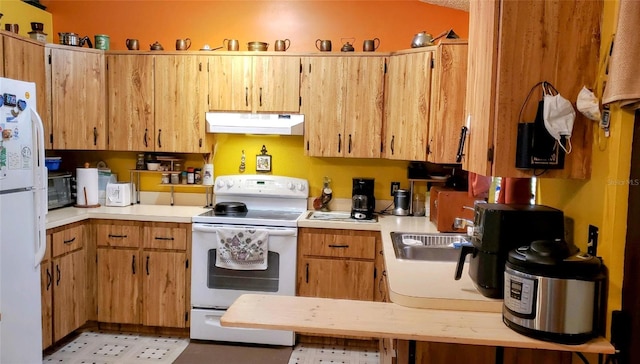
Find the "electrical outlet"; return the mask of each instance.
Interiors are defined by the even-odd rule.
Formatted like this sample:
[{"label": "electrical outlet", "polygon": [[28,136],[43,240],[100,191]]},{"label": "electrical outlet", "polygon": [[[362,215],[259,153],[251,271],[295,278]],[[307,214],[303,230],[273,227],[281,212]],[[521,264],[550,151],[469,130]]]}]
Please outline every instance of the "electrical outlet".
[{"label": "electrical outlet", "polygon": [[391,182],[390,191],[390,195],[393,196],[394,196],[396,190],[400,189],[400,182]]},{"label": "electrical outlet", "polygon": [[596,226],[592,225],[589,225],[588,230],[588,234],[587,253],[588,253],[593,256],[597,256],[597,250],[598,238],[599,230]]}]

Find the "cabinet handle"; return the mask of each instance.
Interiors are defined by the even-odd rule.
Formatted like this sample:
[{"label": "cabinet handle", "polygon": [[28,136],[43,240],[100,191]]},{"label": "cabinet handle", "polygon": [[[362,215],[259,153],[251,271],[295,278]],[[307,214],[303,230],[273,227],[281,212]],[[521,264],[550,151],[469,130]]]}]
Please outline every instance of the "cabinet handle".
[{"label": "cabinet handle", "polygon": [[127,235],[121,235],[109,234],[108,237],[111,238],[127,238]]},{"label": "cabinet handle", "polygon": [[348,147],[348,151],[349,155],[351,153],[352,143],[352,136],[350,133],[349,135]]},{"label": "cabinet handle", "polygon": [[61,278],[61,274],[60,270],[59,265],[56,264],[56,274],[57,272],[56,286],[58,286]]},{"label": "cabinet handle", "polygon": [[464,155],[464,148],[466,137],[466,136],[468,129],[466,126],[462,126],[460,136],[456,158],[456,163],[461,163]]},{"label": "cabinet handle", "polygon": [[132,274],[135,275],[136,273],[136,272],[135,255],[132,255]]},{"label": "cabinet handle", "polygon": [[48,267],[47,266],[46,273],[47,277],[47,281],[46,290],[48,291],[50,288],[52,284],[52,280],[53,280],[52,274]]},{"label": "cabinet handle", "polygon": [[307,283],[309,283],[309,263],[307,263],[306,266],[306,272],[305,276],[306,274],[305,281]]},{"label": "cabinet handle", "polygon": [[69,244],[74,242],[76,238],[76,237],[71,238],[73,239],[68,240],[64,240],[63,243],[65,244]]},{"label": "cabinet handle", "polygon": [[146,274],[149,275],[149,261],[150,257],[148,255],[146,258]]},{"label": "cabinet handle", "polygon": [[167,240],[172,241],[176,239],[173,237],[157,237],[157,236],[153,239],[158,240],[165,240],[165,241]]},{"label": "cabinet handle", "polygon": [[341,134],[338,134],[339,139],[338,140],[338,153],[342,152],[341,151]]},{"label": "cabinet handle", "polygon": [[95,127],[93,128],[94,140],[94,146],[98,145],[97,144],[97,140],[98,136],[97,127]]},{"label": "cabinet handle", "polygon": [[143,143],[145,147],[148,147],[148,140],[147,142],[148,136],[148,128],[145,128],[144,138],[143,139]]},{"label": "cabinet handle", "polygon": [[343,245],[329,244],[328,246],[331,248],[349,248],[349,245]]},{"label": "cabinet handle", "polygon": [[161,142],[161,129],[159,129],[158,132],[157,143],[158,141],[158,147],[160,148],[162,147]]},{"label": "cabinet handle", "polygon": [[394,140],[395,136],[393,134],[392,137],[390,144],[391,153],[393,156],[394,152]]},{"label": "cabinet handle", "polygon": [[247,107],[248,105],[248,87],[245,87],[245,103]]},{"label": "cabinet handle", "polygon": [[259,90],[259,106],[262,107],[262,87],[260,87]]}]

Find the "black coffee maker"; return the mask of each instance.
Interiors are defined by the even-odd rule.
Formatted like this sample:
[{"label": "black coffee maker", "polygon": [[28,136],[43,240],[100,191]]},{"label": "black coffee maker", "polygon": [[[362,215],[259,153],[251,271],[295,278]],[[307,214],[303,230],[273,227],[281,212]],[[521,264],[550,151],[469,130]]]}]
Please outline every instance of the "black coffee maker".
[{"label": "black coffee maker", "polygon": [[460,280],[466,256],[470,254],[469,267],[469,275],[475,286],[482,295],[492,298],[503,298],[504,275],[505,265],[510,250],[527,245],[536,240],[564,240],[564,216],[562,211],[551,207],[540,205],[522,205],[482,203],[474,205],[474,222],[472,239],[472,246],[467,246],[462,248],[456,271],[455,279]]},{"label": "black coffee maker", "polygon": [[351,217],[360,220],[372,219],[375,208],[374,185],[374,178],[353,178],[352,191],[352,200]]}]

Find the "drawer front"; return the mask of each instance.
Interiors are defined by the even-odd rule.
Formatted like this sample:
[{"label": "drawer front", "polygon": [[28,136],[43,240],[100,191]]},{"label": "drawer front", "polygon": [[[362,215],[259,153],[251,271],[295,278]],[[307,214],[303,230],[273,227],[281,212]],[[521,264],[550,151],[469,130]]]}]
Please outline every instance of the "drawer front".
[{"label": "drawer front", "polygon": [[144,233],[143,248],[151,249],[187,250],[187,235],[190,230],[182,226],[165,226],[161,225],[157,226],[144,226]]},{"label": "drawer front", "polygon": [[84,225],[78,225],[53,233],[52,236],[52,256],[56,257],[75,250],[82,249],[84,242]]},{"label": "drawer front", "polygon": [[375,259],[375,244],[376,240],[375,236],[371,236],[355,235],[350,232],[344,234],[324,233],[302,233],[302,250],[304,255],[345,258]]},{"label": "drawer front", "polygon": [[97,246],[114,247],[140,247],[140,227],[133,224],[127,224],[123,225],[119,223],[114,224],[98,224],[96,229],[97,239]]}]

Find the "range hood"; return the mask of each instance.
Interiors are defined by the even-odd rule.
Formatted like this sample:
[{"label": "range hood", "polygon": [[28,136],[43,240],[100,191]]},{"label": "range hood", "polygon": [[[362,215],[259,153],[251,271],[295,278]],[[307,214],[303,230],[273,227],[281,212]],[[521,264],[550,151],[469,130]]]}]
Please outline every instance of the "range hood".
[{"label": "range hood", "polygon": [[245,113],[219,112],[206,112],[206,119],[207,125],[206,129],[208,133],[252,134],[281,135],[303,135],[304,131],[304,115],[300,114],[267,114]]}]

